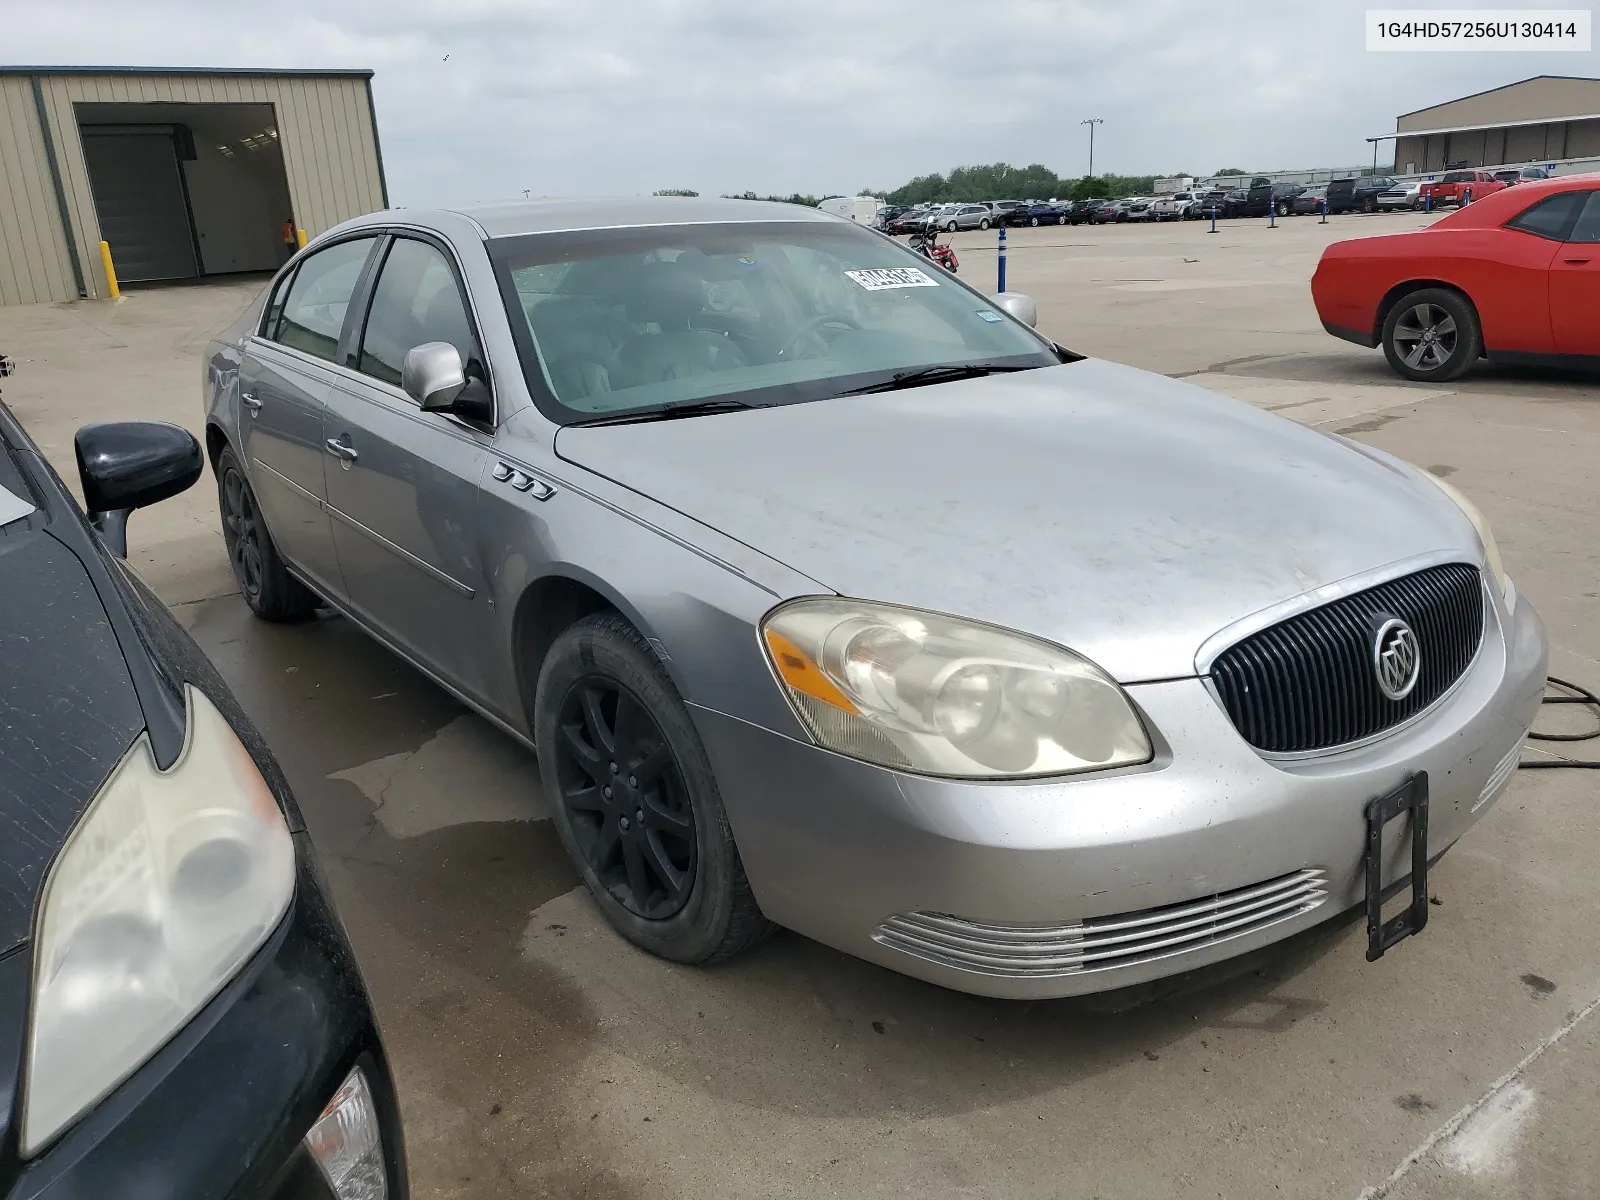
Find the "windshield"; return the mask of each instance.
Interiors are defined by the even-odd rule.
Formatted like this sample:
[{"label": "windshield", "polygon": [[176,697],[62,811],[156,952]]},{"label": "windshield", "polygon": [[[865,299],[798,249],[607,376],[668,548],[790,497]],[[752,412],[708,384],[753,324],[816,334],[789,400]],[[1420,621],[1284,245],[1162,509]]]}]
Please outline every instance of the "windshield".
[{"label": "windshield", "polygon": [[586,231],[497,239],[489,243],[531,391],[549,417],[564,422],[726,398],[754,405],[820,400],[930,366],[975,364],[1012,369],[1055,365],[1063,361],[1048,342],[994,307],[993,302],[881,235],[841,223],[714,224]]}]

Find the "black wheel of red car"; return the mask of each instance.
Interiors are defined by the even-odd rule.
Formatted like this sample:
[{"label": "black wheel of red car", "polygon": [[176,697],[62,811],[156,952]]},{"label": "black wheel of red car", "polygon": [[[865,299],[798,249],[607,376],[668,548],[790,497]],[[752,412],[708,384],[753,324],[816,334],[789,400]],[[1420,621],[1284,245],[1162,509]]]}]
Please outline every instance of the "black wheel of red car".
[{"label": "black wheel of red car", "polygon": [[687,709],[651,645],[621,615],[608,611],[579,620],[556,639],[544,660],[535,693],[533,723],[543,787],[556,831],[596,902],[614,928],[638,946],[677,962],[704,963],[728,957],[758,942],[771,928],[753,898],[706,753]]},{"label": "black wheel of red car", "polygon": [[231,567],[243,598],[256,616],[268,621],[281,622],[300,620],[312,614],[319,603],[315,595],[288,572],[263,521],[252,488],[231,448],[223,450],[217,458],[216,469],[223,536]]},{"label": "black wheel of red car", "polygon": [[1448,381],[1462,376],[1481,354],[1481,329],[1475,309],[1462,293],[1442,288],[1425,288],[1402,297],[1387,314],[1382,333],[1383,351],[1392,368],[1406,379],[1425,382]]}]

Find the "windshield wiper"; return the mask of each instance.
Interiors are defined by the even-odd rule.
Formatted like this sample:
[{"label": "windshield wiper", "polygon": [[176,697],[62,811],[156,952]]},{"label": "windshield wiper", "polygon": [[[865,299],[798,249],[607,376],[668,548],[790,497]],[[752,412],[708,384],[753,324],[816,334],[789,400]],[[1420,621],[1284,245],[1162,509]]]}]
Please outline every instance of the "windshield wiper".
[{"label": "windshield wiper", "polygon": [[695,401],[684,401],[669,403],[653,410],[629,412],[593,418],[569,423],[571,427],[587,427],[647,422],[695,417],[720,413],[744,410],[765,406],[750,404],[740,400],[723,398]]},{"label": "windshield wiper", "polygon": [[1034,365],[1016,365],[972,363],[936,365],[915,370],[897,372],[888,380],[840,392],[839,396],[886,392],[970,378],[1035,369]]}]

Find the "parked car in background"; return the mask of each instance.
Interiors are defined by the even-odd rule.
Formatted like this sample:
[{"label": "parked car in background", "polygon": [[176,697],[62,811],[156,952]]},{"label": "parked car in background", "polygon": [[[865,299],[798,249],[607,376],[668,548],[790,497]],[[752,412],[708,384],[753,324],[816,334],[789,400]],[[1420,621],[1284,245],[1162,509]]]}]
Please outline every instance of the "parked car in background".
[{"label": "parked car in background", "polygon": [[1246,216],[1249,204],[1249,189],[1235,189],[1226,193],[1222,198],[1220,216],[1231,218]]},{"label": "parked car in background", "polygon": [[[322,599],[535,751],[550,823],[598,910],[623,939],[679,964],[712,964],[751,948],[777,926],[944,987],[1021,1000],[1120,989],[1262,950],[1403,886],[1411,913],[1429,913],[1425,864],[1492,811],[1541,702],[1547,643],[1533,606],[1503,580],[1491,533],[1446,487],[1393,458],[1177,380],[1074,354],[1037,334],[1027,296],[983,294],[877,234],[792,204],[643,198],[379,212],[337,226],[295,256],[256,304],[205,350],[206,438],[258,505],[223,504],[225,532],[247,519],[254,552],[237,577],[252,609],[284,617]],[[1364,985],[1389,990],[1407,965],[1425,991],[1427,957],[1410,957]],[[196,1092],[233,1129],[235,1083]],[[1451,900],[1459,938],[1489,895]],[[163,1196],[144,1179],[139,1188],[73,1190],[86,1198]],[[929,470],[930,455],[960,445],[960,471]],[[192,1120],[171,1131],[214,1156]]]},{"label": "parked car in background", "polygon": [[1294,199],[1292,211],[1295,215],[1312,215],[1320,213],[1326,196],[1327,185],[1310,185],[1305,188],[1300,195]]},{"label": "parked car in background", "polygon": [[1531,166],[1519,168],[1509,168],[1495,171],[1494,175],[1496,179],[1510,186],[1525,182],[1542,180],[1550,178],[1551,174],[1544,168]]},{"label": "parked car in background", "polygon": [[1132,202],[1129,198],[1106,201],[1092,211],[1090,218],[1094,224],[1112,223],[1119,223],[1125,221],[1128,207]]},{"label": "parked car in background", "polygon": [[933,220],[936,227],[946,232],[955,232],[956,230],[989,229],[995,222],[994,214],[986,204],[947,205]]},{"label": "parked car in background", "polygon": [[1174,220],[1182,219],[1186,209],[1192,201],[1192,192],[1181,191],[1171,194],[1158,197],[1150,204],[1151,218],[1157,221]]},{"label": "parked car in background", "polygon": [[1226,202],[1228,193],[1220,189],[1210,189],[1193,191],[1194,200],[1190,210],[1185,215],[1192,219],[1210,219],[1214,210],[1219,217],[1225,215]]},{"label": "parked car in background", "polygon": [[1392,188],[1378,194],[1375,202],[1380,210],[1422,210],[1426,205],[1422,190],[1423,184],[1420,180],[1403,183],[1398,183]]},{"label": "parked car in background", "polygon": [[1257,177],[1252,180],[1242,203],[1237,205],[1234,216],[1261,217],[1270,215],[1287,216],[1292,212],[1294,200],[1305,190],[1300,184],[1275,182],[1268,177]]},{"label": "parked car in background", "polygon": [[1112,206],[1115,202],[1104,197],[1072,201],[1066,212],[1067,223],[1073,225],[1096,222],[1096,214],[1102,209]]},{"label": "parked car in background", "polygon": [[1140,196],[1128,198],[1123,219],[1127,221],[1146,221],[1152,219],[1151,206],[1154,198]]},{"label": "parked car in background", "polygon": [[1008,223],[1015,226],[1057,225],[1064,223],[1064,209],[1060,206],[1052,203],[1040,202],[1015,209],[1009,214]]},{"label": "parked car in background", "polygon": [[298,807],[274,758],[211,662],[123,560],[129,514],[188,489],[205,470],[203,449],[190,432],[168,424],[117,422],[85,426],[74,439],[86,515],[6,406],[0,405],[0,828],[0,1066],[6,1081],[2,1186],[7,1196],[405,1198],[406,1182],[401,1128],[390,1069],[367,993]]},{"label": "parked car in background", "polygon": [[922,218],[923,227],[945,229],[945,221],[955,216],[963,206],[958,204],[946,204],[932,207],[925,212]]},{"label": "parked car in background", "polygon": [[1465,203],[1470,195],[1471,201],[1476,202],[1493,193],[1504,189],[1509,185],[1485,169],[1448,171],[1440,180],[1422,183],[1420,195],[1425,198],[1431,197],[1431,207],[1435,209]]},{"label": "parked car in background", "polygon": [[1012,219],[1013,214],[1029,207],[1033,201],[1008,200],[987,202],[985,206],[990,210],[993,224],[1016,224]]},{"label": "parked car in background", "polygon": [[1529,182],[1501,190],[1454,212],[1421,231],[1342,241],[1326,249],[1312,280],[1312,295],[1326,331],[1363,346],[1381,346],[1393,370],[1408,379],[1433,382],[1458,378],[1483,355],[1496,362],[1524,363],[1600,361],[1600,196],[1600,176],[1590,175]]},{"label": "parked car in background", "polygon": [[1339,214],[1354,211],[1377,212],[1377,196],[1395,187],[1397,181],[1387,176],[1365,176],[1361,177],[1332,180],[1327,186],[1328,213]]}]

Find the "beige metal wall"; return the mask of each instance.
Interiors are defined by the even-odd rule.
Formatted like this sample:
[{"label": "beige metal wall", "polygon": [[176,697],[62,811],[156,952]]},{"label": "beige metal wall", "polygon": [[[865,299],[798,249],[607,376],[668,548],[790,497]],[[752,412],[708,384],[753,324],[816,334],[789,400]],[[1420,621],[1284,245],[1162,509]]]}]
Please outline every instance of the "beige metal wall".
[{"label": "beige metal wall", "polygon": [[24,76],[0,76],[0,305],[78,298],[53,186],[30,79]]},{"label": "beige metal wall", "polygon": [[1485,126],[1546,119],[1557,121],[1600,113],[1600,79],[1541,76],[1401,116],[1397,119],[1396,132],[1471,126]]},{"label": "beige metal wall", "polygon": [[[363,76],[247,76],[173,73],[41,74],[39,79],[65,195],[69,222],[90,297],[105,296],[106,282],[99,252],[100,235],[73,104],[87,103],[264,103],[273,104],[295,221],[311,238],[342,221],[384,207],[383,181],[367,81]],[[0,303],[24,303],[77,299],[29,76],[0,76],[0,238]]]}]

